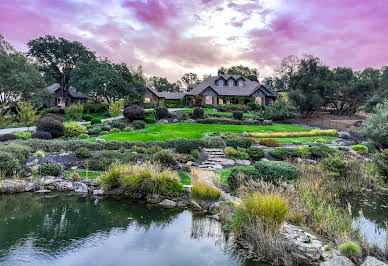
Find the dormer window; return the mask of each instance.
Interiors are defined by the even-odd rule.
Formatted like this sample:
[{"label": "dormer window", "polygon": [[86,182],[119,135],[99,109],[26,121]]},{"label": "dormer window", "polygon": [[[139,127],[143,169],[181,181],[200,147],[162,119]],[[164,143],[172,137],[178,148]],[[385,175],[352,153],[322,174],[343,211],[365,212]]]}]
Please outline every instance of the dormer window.
[{"label": "dormer window", "polygon": [[234,80],[230,79],[228,81],[228,85],[229,87],[233,87],[234,85]]},{"label": "dormer window", "polygon": [[241,78],[238,82],[238,86],[242,87],[244,84],[244,82]]},{"label": "dormer window", "polygon": [[224,86],[224,80],[223,79],[219,79],[217,82],[217,85],[220,86]]}]

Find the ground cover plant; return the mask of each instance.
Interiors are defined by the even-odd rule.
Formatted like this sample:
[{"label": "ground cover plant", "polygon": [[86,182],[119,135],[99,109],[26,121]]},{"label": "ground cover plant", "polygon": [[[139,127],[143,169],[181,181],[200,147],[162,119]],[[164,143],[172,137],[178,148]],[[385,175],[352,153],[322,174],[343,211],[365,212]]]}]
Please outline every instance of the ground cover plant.
[{"label": "ground cover plant", "polygon": [[95,179],[99,178],[102,174],[102,172],[94,171],[93,171],[75,170],[73,171],[68,171],[64,173],[65,177],[70,178],[74,177],[73,176],[73,173],[77,173],[80,178],[83,179]]},{"label": "ground cover plant", "polygon": [[112,134],[100,137],[108,141],[112,140],[129,141],[141,141],[145,142],[150,141],[162,141],[174,138],[199,139],[212,132],[230,132],[234,133],[253,132],[280,132],[288,131],[292,132],[299,131],[310,131],[310,129],[298,126],[286,124],[275,124],[268,126],[253,126],[231,125],[214,125],[190,123],[176,123],[172,124],[155,124],[146,126],[145,130],[130,132],[124,132],[116,134]]},{"label": "ground cover plant", "polygon": [[[205,116],[207,114],[215,114],[228,116],[232,117],[232,112],[217,112],[213,111],[213,108],[203,108]],[[254,113],[244,113],[243,116],[248,117],[254,117],[259,115],[255,113]],[[188,109],[180,110],[180,112],[193,113],[194,108],[186,108]]]}]

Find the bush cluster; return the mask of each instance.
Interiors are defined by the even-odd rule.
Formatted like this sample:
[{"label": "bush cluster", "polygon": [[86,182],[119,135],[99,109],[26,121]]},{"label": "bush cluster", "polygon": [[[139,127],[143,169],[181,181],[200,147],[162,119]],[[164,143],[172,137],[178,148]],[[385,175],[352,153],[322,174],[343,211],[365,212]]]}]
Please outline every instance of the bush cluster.
[{"label": "bush cluster", "polygon": [[37,131],[31,135],[31,138],[36,139],[45,139],[47,140],[52,139],[52,136],[50,132],[42,131]]},{"label": "bush cluster", "polygon": [[239,111],[233,111],[232,113],[233,119],[238,120],[242,120],[243,116],[243,112]]},{"label": "bush cluster", "polygon": [[107,124],[96,124],[98,125],[94,125],[92,128],[88,129],[88,133],[92,135],[96,135],[101,133],[101,131],[108,131],[110,130],[110,126]]},{"label": "bush cluster", "polygon": [[126,132],[132,132],[133,130],[133,128],[131,127],[126,127],[121,131]]},{"label": "bush cluster", "polygon": [[388,183],[388,149],[386,149],[374,155],[373,160],[375,162],[377,169],[378,173],[382,176],[385,183]]},{"label": "bush cluster", "polygon": [[26,140],[30,138],[31,138],[31,133],[27,131],[18,131],[13,134],[24,140]]},{"label": "bush cluster", "polygon": [[19,136],[16,135],[11,133],[6,134],[0,135],[0,142],[4,142],[6,141],[19,139]]},{"label": "bush cluster", "polygon": [[191,150],[197,149],[201,146],[201,142],[200,141],[187,139],[182,138],[178,138],[173,140],[173,146],[176,152],[185,154],[189,154],[193,151]]},{"label": "bush cluster", "polygon": [[195,107],[192,114],[193,119],[198,119],[203,118],[204,114],[204,110],[203,109],[199,107]]},{"label": "bush cluster", "polygon": [[162,150],[157,152],[152,156],[153,162],[155,162],[159,164],[163,167],[171,168],[174,169],[178,166],[178,162],[174,153],[170,152],[166,150]]},{"label": "bush cluster", "polygon": [[42,118],[37,121],[36,126],[36,130],[39,131],[43,131],[51,133],[52,137],[52,138],[56,138],[64,136],[65,132],[65,128],[63,124],[59,121],[56,119],[49,117],[45,118]]},{"label": "bush cluster", "polygon": [[83,106],[85,113],[104,113],[108,111],[108,103],[104,102],[98,103],[88,102],[83,105]]},{"label": "bush cluster", "polygon": [[262,138],[261,140],[260,138],[259,144],[267,147],[279,147],[280,145],[279,141],[275,139],[271,138]]},{"label": "bush cluster", "polygon": [[104,171],[110,167],[114,162],[127,163],[128,163],[133,156],[133,155],[129,154],[111,151],[104,151],[92,157],[89,161],[89,167],[91,170]]},{"label": "bush cluster", "polygon": [[82,125],[80,123],[73,121],[69,121],[71,122],[67,122],[64,124],[65,130],[65,137],[78,137],[79,135],[87,133],[86,132],[86,128]]},{"label": "bush cluster", "polygon": [[217,188],[213,186],[203,182],[196,182],[192,187],[191,191],[191,195],[194,199],[203,200],[215,200],[219,199],[221,195],[221,191]]},{"label": "bush cluster", "polygon": [[1,146],[0,149],[1,152],[7,152],[17,159],[21,166],[26,160],[27,160],[30,155],[32,149],[27,146],[14,143],[11,143],[5,146]]},{"label": "bush cluster", "polygon": [[156,122],[156,117],[157,117],[154,110],[149,110],[145,111],[145,114],[144,121],[149,124],[152,124]]},{"label": "bush cluster", "polygon": [[251,147],[247,149],[247,153],[249,154],[251,160],[256,161],[258,161],[265,156],[265,154],[264,150],[258,147]]},{"label": "bush cluster", "polygon": [[222,112],[226,112],[239,111],[245,112],[249,111],[250,107],[245,105],[235,104],[227,104],[223,105],[216,105],[215,107],[218,111]]},{"label": "bush cluster", "polygon": [[125,128],[125,124],[122,122],[120,122],[116,120],[112,121],[109,125],[111,129],[115,128],[120,130],[121,131]]},{"label": "bush cluster", "polygon": [[16,171],[20,170],[20,164],[17,158],[10,153],[9,152],[1,151],[0,152],[0,177],[8,176],[13,174]]},{"label": "bush cluster", "polygon": [[83,105],[80,103],[74,103],[65,109],[66,114],[71,120],[78,121],[82,120],[83,109]]},{"label": "bush cluster", "polygon": [[296,167],[290,164],[285,162],[269,161],[259,161],[261,162],[256,162],[254,166],[259,175],[261,176],[264,181],[274,182],[275,183],[281,180],[291,181],[297,178],[301,175],[301,170]]},{"label": "bush cluster", "polygon": [[266,138],[280,138],[299,137],[303,137],[324,136],[336,136],[338,132],[336,132],[338,131],[333,129],[323,130],[318,129],[314,129],[310,131],[292,132],[280,132],[260,133],[252,133],[254,132],[248,133],[248,134],[253,137]]},{"label": "bush cluster", "polygon": [[329,155],[333,155],[336,151],[336,150],[324,144],[318,143],[313,143],[315,144],[311,144],[310,147],[309,151],[312,157],[315,158],[319,159],[320,158],[325,158],[329,156]]},{"label": "bush cluster", "polygon": [[169,113],[168,109],[165,107],[158,107],[156,108],[155,109],[156,117],[158,120],[168,118],[170,114]]},{"label": "bush cluster", "polygon": [[368,147],[364,146],[366,145],[359,144],[357,145],[353,145],[352,148],[354,150],[361,154],[365,154],[368,153]]},{"label": "bush cluster", "polygon": [[289,158],[299,157],[300,155],[299,149],[281,147],[273,150],[269,152],[270,155],[277,159],[282,160]]},{"label": "bush cluster", "polygon": [[62,168],[60,164],[45,163],[47,164],[43,164],[38,167],[38,173],[43,176],[57,176],[61,175],[62,171]]},{"label": "bush cluster", "polygon": [[74,153],[77,158],[88,158],[92,157],[92,154],[88,148],[85,147],[81,147],[79,148],[74,152],[76,153]]},{"label": "bush cluster", "polygon": [[294,106],[290,104],[283,100],[279,100],[274,103],[266,107],[264,111],[263,116],[266,120],[273,120],[278,121],[300,117],[301,114],[297,107]]},{"label": "bush cluster", "polygon": [[82,117],[83,120],[88,121],[92,121],[93,118],[94,117],[89,114],[84,114]]},{"label": "bush cluster", "polygon": [[251,147],[252,143],[252,141],[246,138],[230,138],[226,140],[226,146],[229,146],[235,148],[241,147],[242,148],[247,148]]},{"label": "bush cluster", "polygon": [[135,106],[129,106],[125,108],[123,112],[123,116],[130,121],[140,120],[144,120],[144,118],[145,114],[144,109],[139,106],[133,105]]},{"label": "bush cluster", "polygon": [[231,125],[262,125],[262,121],[258,119],[254,119],[238,120],[223,118],[205,118],[203,119],[197,119],[196,121],[197,123],[208,124],[212,124]]},{"label": "bush cluster", "polygon": [[101,124],[101,119],[97,118],[93,118],[91,121],[91,125]]},{"label": "bush cluster", "polygon": [[114,128],[110,129],[109,133],[111,134],[120,133],[121,131],[121,130],[117,128]]},{"label": "bush cluster", "polygon": [[221,137],[217,136],[211,137],[213,136],[207,136],[203,138],[202,137],[201,143],[202,141],[202,146],[205,148],[223,148],[225,147],[225,143]]},{"label": "bush cluster", "polygon": [[134,121],[133,122],[133,127],[136,129],[144,129],[146,125],[146,123],[144,121],[140,120],[136,120]]}]

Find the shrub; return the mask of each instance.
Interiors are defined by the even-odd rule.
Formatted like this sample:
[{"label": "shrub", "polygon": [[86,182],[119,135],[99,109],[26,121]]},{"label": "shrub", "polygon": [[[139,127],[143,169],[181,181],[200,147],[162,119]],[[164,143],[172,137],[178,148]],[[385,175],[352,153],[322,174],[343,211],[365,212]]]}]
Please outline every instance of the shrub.
[{"label": "shrub", "polygon": [[153,110],[149,110],[145,111],[145,116],[144,121],[149,124],[155,123],[156,122],[156,118],[155,111]]},{"label": "shrub", "polygon": [[66,108],[65,111],[67,116],[72,120],[78,121],[82,120],[83,109],[83,105],[80,103],[73,103],[73,104]]},{"label": "shrub", "polygon": [[226,157],[229,158],[234,159],[238,157],[238,151],[232,147],[227,147],[229,146],[225,147],[224,152]]},{"label": "shrub", "polygon": [[11,154],[16,158],[17,158],[19,162],[21,165],[26,161],[29,156],[31,152],[31,148],[27,146],[13,143],[10,144],[5,146],[0,147],[0,151],[7,152]]},{"label": "shrub", "polygon": [[362,144],[365,145],[367,147],[368,151],[368,153],[375,154],[377,151],[378,153],[378,148],[374,143],[370,142],[367,142]]},{"label": "shrub", "polygon": [[249,133],[248,132],[249,136],[263,138],[279,138],[298,137],[302,137],[323,136],[336,136],[338,131],[333,129],[323,130],[318,129],[314,129],[310,131],[292,132],[280,132],[260,133],[252,133],[254,132]]},{"label": "shrub", "polygon": [[277,120],[277,121],[296,118],[300,116],[300,112],[297,107],[294,106],[290,104],[283,100],[279,100],[274,103],[266,107],[264,111],[263,116],[266,120]]},{"label": "shrub", "polygon": [[357,243],[350,241],[347,242],[339,246],[339,250],[341,254],[347,257],[352,258],[356,257],[361,256],[362,252],[360,247]]},{"label": "shrub", "polygon": [[305,158],[309,158],[311,155],[310,151],[310,147],[308,146],[302,146],[304,147],[299,147],[298,150],[301,157]]},{"label": "shrub", "polygon": [[285,222],[288,212],[288,202],[286,198],[279,194],[273,193],[259,193],[257,192],[252,194],[245,198],[242,202],[242,208],[245,215],[250,219],[254,221],[260,220],[264,224],[267,229],[277,229]]},{"label": "shrub", "polygon": [[226,104],[222,105],[216,105],[215,108],[220,111],[223,112],[237,111],[241,111],[245,112],[249,110],[250,108],[248,106],[239,104]]},{"label": "shrub", "polygon": [[200,156],[200,152],[197,150],[192,150],[191,155],[194,159],[198,159]]},{"label": "shrub", "polygon": [[213,137],[207,136],[203,138],[202,139],[203,147],[208,148],[223,148],[225,147],[225,143],[221,137],[217,136]]},{"label": "shrub", "polygon": [[125,163],[129,162],[129,161],[132,156],[130,155],[112,151],[105,151],[93,156],[89,161],[89,168],[92,170],[103,171],[105,170],[116,161],[121,163]]},{"label": "shrub", "polygon": [[243,112],[239,111],[234,111],[233,110],[232,115],[235,120],[242,120],[243,116]]},{"label": "shrub", "polygon": [[45,163],[47,164],[43,164],[38,167],[38,173],[43,176],[57,176],[61,175],[62,171],[62,168],[60,164]]},{"label": "shrub", "polygon": [[28,102],[21,102],[17,104],[17,120],[26,126],[29,127],[35,124],[35,123],[40,117],[41,116],[38,110],[35,106]]},{"label": "shrub", "polygon": [[362,126],[362,130],[363,134],[374,142],[379,146],[384,148],[388,148],[388,125],[387,121],[388,113],[388,99],[382,104],[377,104],[375,109],[375,113],[371,115],[363,122]]},{"label": "shrub", "polygon": [[79,139],[88,139],[89,137],[89,135],[85,134],[81,134],[80,136],[79,134]]},{"label": "shrub", "polygon": [[64,136],[65,130],[65,128],[63,124],[57,120],[56,120],[52,118],[42,118],[38,120],[36,124],[36,130],[39,131],[45,131],[51,133],[52,137],[52,138],[56,138]]},{"label": "shrub", "polygon": [[100,135],[105,135],[109,134],[109,132],[104,130],[100,132]]},{"label": "shrub", "polygon": [[38,158],[44,158],[45,156],[44,152],[42,151],[36,151],[35,154]]},{"label": "shrub", "polygon": [[20,164],[17,158],[10,153],[9,152],[1,151],[0,152],[0,177],[11,175],[16,171],[20,170]]},{"label": "shrub", "polygon": [[77,140],[73,139],[75,140],[70,140],[63,142],[62,143],[61,148],[68,151],[74,151],[79,148],[82,147],[88,148],[90,150],[101,150],[105,147],[101,144],[96,142],[92,142],[84,140]]},{"label": "shrub", "polygon": [[58,152],[62,149],[64,148],[64,144],[68,142],[67,140],[66,142],[54,140],[33,139],[28,139],[30,140],[22,141],[20,140],[15,142],[19,144],[25,145],[31,148],[33,152],[37,151],[38,150],[42,150],[46,152]]},{"label": "shrub", "polygon": [[280,160],[284,160],[288,158],[299,157],[300,155],[299,149],[281,147],[283,148],[278,148],[273,150],[268,153],[275,158]]},{"label": "shrub", "polygon": [[338,154],[337,154],[333,156],[329,156],[322,161],[323,168],[328,171],[332,173],[333,175],[338,177],[346,175],[348,168],[347,162]]},{"label": "shrub", "polygon": [[275,139],[270,138],[262,139],[264,138],[260,139],[259,144],[264,146],[271,147],[279,147],[280,145],[279,141]]},{"label": "shrub", "polygon": [[22,139],[22,140],[26,140],[31,138],[31,133],[27,131],[18,131],[13,134],[15,135]]},{"label": "shrub", "polygon": [[291,181],[297,178],[301,175],[301,171],[296,167],[290,164],[285,162],[271,161],[259,161],[261,162],[256,162],[254,166],[257,172],[261,177],[264,181],[277,182],[281,180]]},{"label": "shrub", "polygon": [[195,107],[192,114],[192,117],[195,119],[203,118],[204,112],[204,110],[203,109],[199,107]]},{"label": "shrub", "polygon": [[112,117],[118,117],[120,114],[124,106],[123,102],[119,100],[118,101],[112,100],[109,104],[108,109],[109,115]]},{"label": "shrub", "polygon": [[254,167],[236,167],[231,170],[231,171],[228,177],[228,184],[231,190],[235,190],[236,189],[243,183],[248,180],[256,180],[261,178],[261,177]]},{"label": "shrub", "polygon": [[90,114],[86,114],[82,116],[82,119],[86,121],[92,121],[93,120],[93,116],[89,115]]},{"label": "shrub", "polygon": [[174,140],[174,147],[176,152],[181,153],[190,154],[193,149],[197,148],[194,141],[192,140],[181,138],[179,138]]},{"label": "shrub", "polygon": [[354,145],[353,144],[352,149],[358,152],[359,153],[363,154],[368,153],[368,149],[365,145],[357,144],[359,145]]},{"label": "shrub", "polygon": [[114,121],[110,123],[110,128],[113,129],[119,129],[121,131],[125,128],[125,124],[121,122],[117,121]]},{"label": "shrub", "polygon": [[378,173],[383,177],[385,182],[388,183],[388,149],[386,149],[374,155],[373,160],[376,165]]},{"label": "shrub", "polygon": [[132,121],[139,120],[144,120],[145,113],[143,108],[142,108],[138,106],[129,106],[124,109],[123,114],[125,118],[132,122]]},{"label": "shrub", "polygon": [[164,167],[175,168],[178,166],[178,162],[175,155],[174,154],[170,152],[165,150],[163,150],[156,152],[153,156],[153,161],[158,163],[159,164]]},{"label": "shrub", "polygon": [[247,152],[252,160],[254,161],[258,161],[259,160],[265,156],[265,153],[263,149],[256,147],[251,147],[247,149]]},{"label": "shrub", "polygon": [[208,124],[212,124],[231,125],[260,125],[263,123],[259,120],[254,120],[250,119],[246,120],[237,120],[222,118],[206,118],[204,119],[197,119],[196,121],[197,123]]},{"label": "shrub", "polygon": [[93,118],[91,121],[91,125],[101,124],[101,119],[97,118]]},{"label": "shrub", "polygon": [[45,139],[47,140],[52,139],[52,136],[50,132],[42,131],[38,131],[34,133],[31,136],[31,138],[36,139]]},{"label": "shrub", "polygon": [[55,115],[51,114],[47,114],[43,117],[41,117],[41,119],[50,118],[58,121],[62,123],[66,122],[67,121],[65,117]]},{"label": "shrub", "polygon": [[109,132],[110,134],[119,133],[121,132],[120,129],[116,128],[112,128]]},{"label": "shrub", "polygon": [[180,117],[181,120],[188,120],[189,118],[189,117],[188,113],[184,112],[183,112]]},{"label": "shrub", "polygon": [[316,143],[315,143],[311,145],[309,150],[311,154],[312,157],[319,158],[325,158],[330,155],[334,154],[335,150],[324,144]]},{"label": "shrub", "polygon": [[158,107],[156,108],[155,109],[156,117],[158,120],[168,118],[169,116],[169,112],[167,108],[165,107]]},{"label": "shrub", "polygon": [[108,103],[104,102],[98,103],[88,102],[84,104],[84,111],[87,113],[103,113],[107,112],[108,108]]},{"label": "shrub", "polygon": [[86,128],[82,125],[80,123],[73,121],[69,121],[71,122],[67,122],[64,124],[65,130],[65,137],[77,137],[82,134],[85,134],[86,132]]},{"label": "shrub", "polygon": [[244,148],[248,148],[252,145],[252,141],[246,138],[231,138],[226,140],[226,146],[229,146],[235,148],[240,147]]},{"label": "shrub", "polygon": [[191,191],[191,195],[194,199],[203,200],[215,200],[219,199],[221,195],[221,191],[217,188],[204,182],[196,182],[192,187]]},{"label": "shrub", "polygon": [[6,134],[0,135],[0,142],[4,142],[6,141],[19,139],[20,138],[16,135],[11,133]]},{"label": "shrub", "polygon": [[146,123],[144,121],[140,120],[136,120],[134,121],[133,122],[133,127],[136,129],[144,129],[146,125]]},{"label": "shrub", "polygon": [[132,132],[133,130],[133,128],[131,127],[125,127],[123,130],[123,132]]},{"label": "shrub", "polygon": [[80,148],[79,148],[74,152],[76,153],[74,153],[77,158],[89,158],[93,155],[92,154],[89,150],[88,148],[82,147]]}]

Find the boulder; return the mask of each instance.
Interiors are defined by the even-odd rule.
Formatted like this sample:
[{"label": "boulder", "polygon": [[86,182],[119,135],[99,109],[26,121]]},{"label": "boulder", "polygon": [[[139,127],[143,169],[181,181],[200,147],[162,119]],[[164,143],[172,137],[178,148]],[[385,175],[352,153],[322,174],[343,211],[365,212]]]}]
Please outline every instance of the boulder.
[{"label": "boulder", "polygon": [[105,144],[106,142],[106,140],[105,139],[97,138],[96,141],[96,143]]},{"label": "boulder", "polygon": [[251,162],[248,160],[236,160],[236,163],[240,165],[247,166],[251,165]]},{"label": "boulder", "polygon": [[202,210],[202,207],[196,202],[191,200],[189,203],[189,204],[192,209],[192,210],[197,211]]},{"label": "boulder", "polygon": [[152,203],[158,203],[162,201],[162,199],[161,195],[157,194],[149,194],[151,195],[147,195],[146,198],[147,202]]},{"label": "boulder", "polygon": [[213,219],[219,221],[221,220],[220,215],[221,214],[215,214],[208,217],[211,219]]},{"label": "boulder", "polygon": [[222,205],[222,203],[223,202],[220,201],[216,202],[211,205],[210,204],[209,211],[212,214],[216,214],[220,213]]},{"label": "boulder", "polygon": [[44,186],[53,184],[53,183],[57,181],[56,179],[57,179],[56,177],[52,176],[45,176],[42,178],[43,184]]},{"label": "boulder", "polygon": [[73,191],[74,189],[74,187],[72,182],[64,181],[66,182],[61,182],[57,184],[56,189],[59,191]]},{"label": "boulder", "polygon": [[314,165],[318,163],[316,160],[308,159],[306,161],[311,164]]},{"label": "boulder", "polygon": [[233,160],[231,159],[227,159],[221,162],[221,164],[225,166],[231,166],[235,165],[236,162]]},{"label": "boulder", "polygon": [[262,125],[272,125],[272,120],[263,120]]},{"label": "boulder", "polygon": [[42,189],[34,192],[36,193],[43,194],[48,193],[52,192],[50,191],[52,190]]},{"label": "boulder", "polygon": [[40,189],[40,183],[38,179],[33,179],[32,181],[28,182],[25,188],[25,191],[28,192],[35,191]]},{"label": "boulder", "polygon": [[387,266],[387,264],[373,257],[369,256],[367,256],[366,260],[360,265],[363,266]]},{"label": "boulder", "polygon": [[350,133],[349,133],[345,131],[340,131],[339,130],[338,135],[339,138],[348,139],[351,137]]},{"label": "boulder", "polygon": [[178,121],[178,119],[173,119],[173,123],[177,123]]},{"label": "boulder", "polygon": [[175,208],[177,205],[177,203],[171,200],[167,199],[164,200],[158,204],[160,206],[166,208]]},{"label": "boulder", "polygon": [[0,181],[0,194],[3,193],[15,193],[24,192],[26,187],[26,182],[25,180],[11,179],[6,179],[2,181]]},{"label": "boulder", "polygon": [[93,190],[93,195],[100,196],[104,195],[104,191],[102,190]]},{"label": "boulder", "polygon": [[260,161],[269,161],[269,159],[265,158],[261,158]]},{"label": "boulder", "polygon": [[88,186],[85,184],[81,182],[74,182],[73,187],[74,185],[74,191],[80,193],[88,193]]},{"label": "boulder", "polygon": [[217,163],[218,164],[215,164],[211,167],[214,169],[223,169],[223,166],[222,165]]},{"label": "boulder", "polygon": [[342,256],[338,256],[336,257],[331,259],[327,261],[320,263],[320,266],[355,266],[355,265],[351,260],[346,257]]},{"label": "boulder", "polygon": [[167,124],[168,122],[168,120],[164,119],[162,119],[158,121],[157,124]]}]

